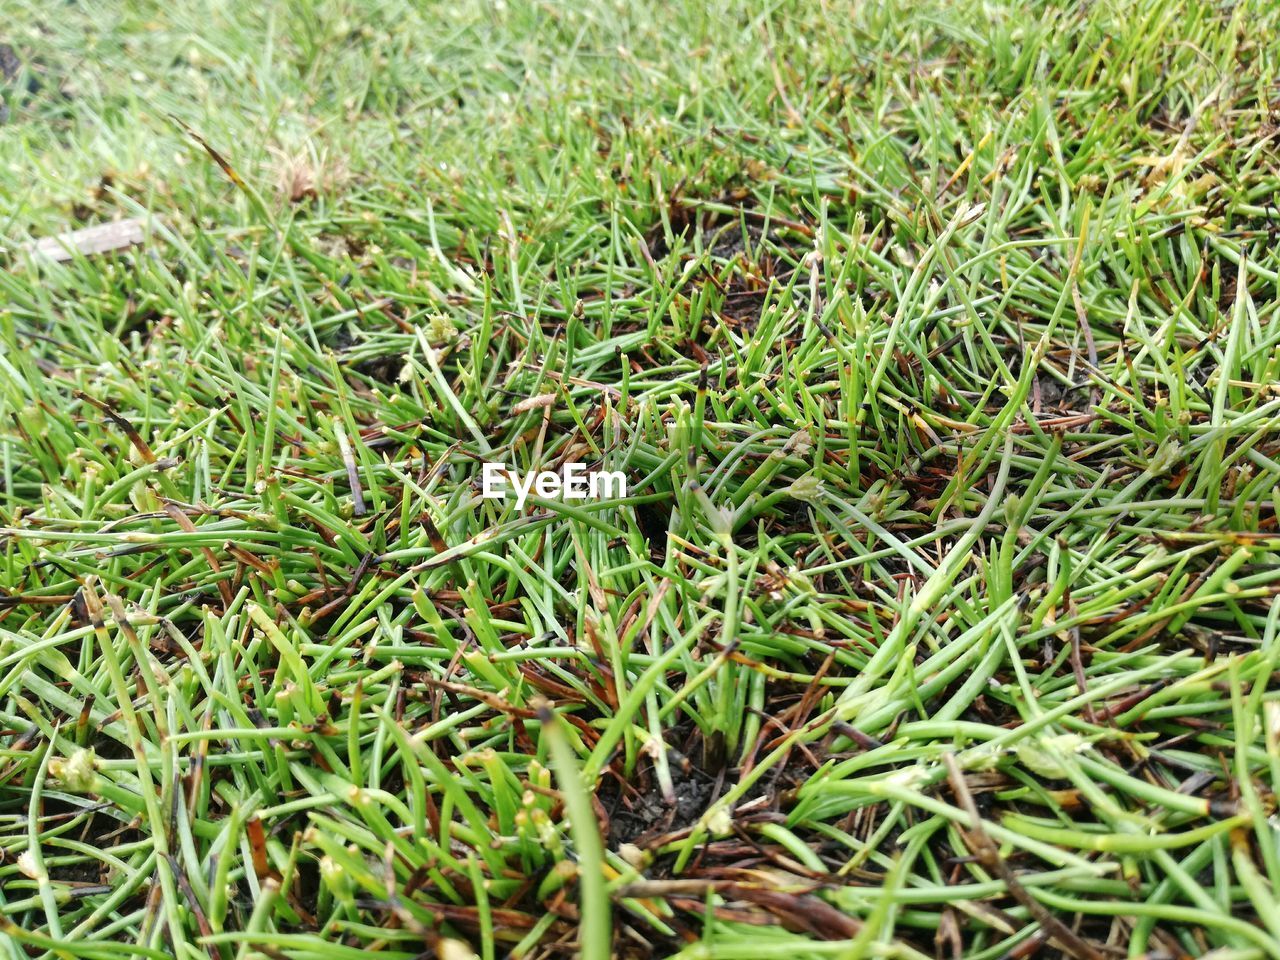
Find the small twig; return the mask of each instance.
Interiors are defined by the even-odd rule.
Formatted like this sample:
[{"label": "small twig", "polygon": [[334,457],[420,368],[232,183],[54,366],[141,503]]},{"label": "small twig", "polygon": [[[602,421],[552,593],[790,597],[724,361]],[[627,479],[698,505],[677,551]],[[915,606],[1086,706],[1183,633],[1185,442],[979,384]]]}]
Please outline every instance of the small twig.
[{"label": "small twig", "polygon": [[971,827],[965,834],[966,842],[979,863],[1003,882],[1011,896],[1027,909],[1033,918],[1062,950],[1072,956],[1086,960],[1103,960],[1103,954],[1064,924],[1028,892],[1000,854],[998,848],[985,829],[962,772],[952,753],[946,753],[943,758],[947,769],[948,779],[958,802],[970,817]]}]

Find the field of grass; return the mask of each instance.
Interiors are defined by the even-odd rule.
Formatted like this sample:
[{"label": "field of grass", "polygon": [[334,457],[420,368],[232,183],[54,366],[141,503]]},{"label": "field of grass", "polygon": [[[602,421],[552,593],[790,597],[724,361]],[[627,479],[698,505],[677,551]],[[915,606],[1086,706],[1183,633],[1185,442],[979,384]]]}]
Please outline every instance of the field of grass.
[{"label": "field of grass", "polygon": [[[0,958],[396,958],[967,958],[1280,957],[1280,321],[1280,6],[1271,0],[1040,2],[529,2],[59,3],[6,0],[0,59],[0,803]],[[483,462],[529,471],[578,462],[627,475],[629,490],[604,501],[480,499]],[[142,246],[58,264],[28,254],[31,239],[135,216],[149,223]]]}]

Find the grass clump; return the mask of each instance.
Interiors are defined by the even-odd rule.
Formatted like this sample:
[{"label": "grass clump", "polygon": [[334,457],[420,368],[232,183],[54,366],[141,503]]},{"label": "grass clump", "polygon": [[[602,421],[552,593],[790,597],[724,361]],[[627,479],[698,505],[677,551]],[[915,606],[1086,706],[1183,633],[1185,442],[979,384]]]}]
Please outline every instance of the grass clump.
[{"label": "grass clump", "polygon": [[[1278,496],[1280,480],[1275,6],[1267,3],[945,4],[620,5],[459,4],[444,10],[326,0],[302,9],[140,4],[113,13],[18,3],[3,69],[10,88],[0,155],[9,196],[0,337],[0,950],[5,957],[556,957],[1280,956],[1274,787],[1280,774]],[[480,499],[482,461],[527,472],[581,462],[628,476],[628,491],[602,502]],[[149,244],[113,257],[39,264],[20,252],[26,239],[128,215],[154,221]]]}]

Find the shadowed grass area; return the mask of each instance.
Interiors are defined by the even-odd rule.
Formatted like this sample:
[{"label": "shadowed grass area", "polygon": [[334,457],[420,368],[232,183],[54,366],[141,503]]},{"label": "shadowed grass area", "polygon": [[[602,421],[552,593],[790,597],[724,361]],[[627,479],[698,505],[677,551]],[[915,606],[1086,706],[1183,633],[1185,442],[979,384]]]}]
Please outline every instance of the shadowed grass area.
[{"label": "shadowed grass area", "polygon": [[[1280,957],[1280,839],[1273,792],[1280,776],[1279,333],[1279,8],[1268,2],[937,3],[615,4],[190,3],[50,6],[21,0],[4,35],[0,345],[0,953],[3,958],[625,958]],[[627,494],[600,501],[482,499],[485,461],[527,473],[579,462],[627,476]],[[151,238],[130,251],[54,265],[24,252],[31,239],[128,216],[147,219]]]}]

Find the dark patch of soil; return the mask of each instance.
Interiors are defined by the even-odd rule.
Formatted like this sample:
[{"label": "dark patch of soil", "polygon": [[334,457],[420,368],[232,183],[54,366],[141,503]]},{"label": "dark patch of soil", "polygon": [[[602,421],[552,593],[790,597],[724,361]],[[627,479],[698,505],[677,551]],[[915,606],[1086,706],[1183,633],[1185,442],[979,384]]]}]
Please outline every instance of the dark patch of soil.
[{"label": "dark patch of soil", "polygon": [[[6,43],[0,43],[0,83],[3,83],[3,100],[0,100],[0,124],[7,123],[10,117],[10,104],[16,99],[19,91],[14,88],[23,69],[23,62],[13,47]],[[38,81],[33,75],[28,82],[26,93],[37,93],[40,85]]]},{"label": "dark patch of soil", "polygon": [[637,503],[634,508],[637,525],[649,544],[650,559],[660,564],[666,555],[667,536],[671,512],[671,505],[660,501],[654,502]]},{"label": "dark patch of soil", "polygon": [[385,385],[391,386],[398,382],[400,372],[404,365],[404,357],[400,354],[389,354],[360,361],[350,366],[350,370],[360,375]]},{"label": "dark patch of soil", "polygon": [[[701,817],[714,800],[715,781],[689,764],[672,763],[671,770],[675,799],[675,803],[667,803],[651,770],[644,775],[654,781],[647,788],[633,793],[619,787],[615,781],[607,781],[601,791],[602,800],[609,811],[609,843],[615,848],[622,843],[631,843],[644,847],[647,841],[689,827]],[[629,784],[634,789],[639,784]]]}]

